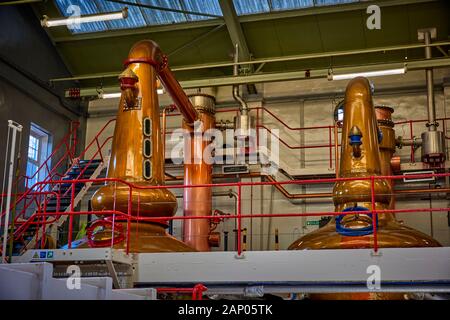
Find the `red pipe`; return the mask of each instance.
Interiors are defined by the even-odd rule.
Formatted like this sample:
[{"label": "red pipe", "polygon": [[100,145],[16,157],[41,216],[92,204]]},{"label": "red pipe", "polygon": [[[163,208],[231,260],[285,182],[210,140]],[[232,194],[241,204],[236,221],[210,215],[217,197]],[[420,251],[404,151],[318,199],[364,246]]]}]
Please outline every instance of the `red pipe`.
[{"label": "red pipe", "polygon": [[374,243],[374,251],[376,252],[378,251],[377,232],[377,212],[374,210],[376,209],[375,204],[375,179],[373,175],[371,178],[371,202],[372,222],[373,227]]}]

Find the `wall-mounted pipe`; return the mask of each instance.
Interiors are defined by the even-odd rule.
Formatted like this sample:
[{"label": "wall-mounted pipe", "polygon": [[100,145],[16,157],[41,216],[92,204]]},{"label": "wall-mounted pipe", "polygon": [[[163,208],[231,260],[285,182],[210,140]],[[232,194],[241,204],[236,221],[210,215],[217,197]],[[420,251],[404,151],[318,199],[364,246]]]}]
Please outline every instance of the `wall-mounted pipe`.
[{"label": "wall-mounted pipe", "polygon": [[[429,131],[422,132],[421,136],[422,140],[422,161],[426,163],[431,167],[440,167],[444,163],[446,158],[445,147],[445,141],[444,132],[437,130],[438,124],[436,120],[436,115],[434,94],[433,71],[432,67],[426,68],[427,105],[428,121],[426,125]],[[436,28],[420,29],[418,32],[419,40],[423,40],[425,43],[425,57],[427,61],[432,59],[430,43],[431,45],[431,39],[436,37]]]},{"label": "wall-mounted pipe", "polygon": [[[236,137],[242,139],[246,139],[249,135],[249,129],[254,127],[253,119],[249,115],[249,109],[247,104],[240,94],[239,89],[239,85],[233,85],[232,90],[232,95],[235,101],[239,102],[239,108],[240,114],[235,117],[234,122],[234,127],[236,131]],[[238,44],[236,44],[235,47],[233,74],[234,78],[239,76],[238,64],[239,50]]]},{"label": "wall-mounted pipe", "polygon": [[[434,85],[433,76],[433,68],[426,68],[426,75],[427,97],[427,103],[428,121],[427,125],[429,131],[436,131],[438,124],[436,120],[435,101],[434,96],[434,92],[433,83]],[[424,41],[426,46],[425,49],[425,59],[431,59],[432,57],[430,44],[431,42],[431,32],[428,30],[424,32]]]}]

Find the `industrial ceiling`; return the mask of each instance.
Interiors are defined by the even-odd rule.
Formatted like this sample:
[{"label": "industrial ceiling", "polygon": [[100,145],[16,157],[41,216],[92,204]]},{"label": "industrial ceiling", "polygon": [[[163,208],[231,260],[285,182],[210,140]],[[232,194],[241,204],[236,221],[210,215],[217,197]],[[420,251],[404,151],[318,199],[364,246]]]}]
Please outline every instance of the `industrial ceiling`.
[{"label": "industrial ceiling", "polygon": [[[74,31],[64,27],[46,29],[55,46],[74,77],[80,79],[80,87],[117,84],[115,76],[122,68],[121,64],[134,42],[143,39],[151,39],[157,42],[168,55],[170,66],[175,69],[179,80],[208,79],[232,75],[232,66],[180,70],[187,66],[223,63],[232,62],[233,43],[239,43],[244,52],[241,61],[275,58],[275,62],[256,64],[247,72],[261,74],[368,65],[382,63],[397,63],[424,59],[424,48],[414,48],[338,56],[326,56],[326,52],[359,51],[368,49],[422,44],[417,38],[417,29],[432,27],[437,27],[437,40],[445,45],[433,47],[433,57],[448,59],[450,26],[448,16],[450,8],[447,0],[395,0],[373,1],[331,0],[320,1],[314,0],[247,0],[209,1],[203,0],[158,1],[142,0],[117,1],[95,0],[90,1],[59,0],[33,3],[36,15],[40,18],[44,15],[54,18],[69,14],[62,9],[71,4],[81,4],[82,14],[115,11],[127,6],[130,16],[125,21],[88,24],[82,30]],[[381,29],[370,30],[365,26],[369,14],[365,13],[369,4],[378,4],[381,9]],[[284,57],[320,54],[325,53],[325,57],[279,61]]]}]

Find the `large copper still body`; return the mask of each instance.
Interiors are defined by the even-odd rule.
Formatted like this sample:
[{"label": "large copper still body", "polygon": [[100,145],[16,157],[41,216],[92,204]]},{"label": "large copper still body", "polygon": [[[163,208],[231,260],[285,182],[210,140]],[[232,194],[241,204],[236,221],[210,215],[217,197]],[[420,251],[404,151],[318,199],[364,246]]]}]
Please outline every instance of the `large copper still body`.
[{"label": "large copper still body", "polygon": [[[395,149],[395,138],[390,109],[381,109],[377,111],[379,118],[378,124],[372,100],[372,95],[369,82],[366,78],[359,77],[350,81],[346,88],[339,174],[339,178],[380,176],[392,174],[391,165],[391,159]],[[335,217],[325,226],[300,238],[290,245],[288,249],[293,250],[316,249],[347,249],[372,248],[374,244],[373,232],[369,231],[373,222],[370,214],[347,214],[339,217],[338,223]],[[378,217],[377,232],[377,240],[379,248],[400,247],[436,247],[441,245],[435,240],[423,233],[399,223],[391,213],[379,213]],[[336,212],[349,211],[370,211],[372,207],[371,196],[371,180],[366,180],[336,181],[333,191],[333,199]],[[376,179],[374,187],[375,191],[375,210],[384,210],[393,208],[395,204],[391,182],[386,179]],[[403,299],[404,295],[400,293],[369,293],[350,293],[322,294],[310,295],[314,299]]]},{"label": "large copper still body", "polygon": [[[160,124],[160,117],[157,90],[157,74],[174,100],[184,117],[193,121],[196,117],[196,113],[180,86],[167,66],[167,60],[156,43],[149,41],[141,41],[133,46],[125,63],[126,70],[119,76],[122,91],[112,144],[111,156],[107,174],[107,178],[117,178],[131,183],[136,186],[164,185],[164,158]],[[196,250],[166,233],[167,221],[149,222],[135,222],[131,222],[129,248],[130,252],[159,252],[194,251]],[[143,189],[133,188],[131,200],[131,215],[138,217],[171,217],[177,212],[177,201],[173,193],[167,189]],[[119,182],[110,182],[98,189],[92,198],[92,207],[94,211],[113,210],[128,213],[130,188],[126,185]],[[108,242],[111,237],[112,229],[95,232],[92,243]],[[114,248],[126,248],[126,239],[115,244]],[[127,222],[121,222],[123,230],[127,230]]]}]

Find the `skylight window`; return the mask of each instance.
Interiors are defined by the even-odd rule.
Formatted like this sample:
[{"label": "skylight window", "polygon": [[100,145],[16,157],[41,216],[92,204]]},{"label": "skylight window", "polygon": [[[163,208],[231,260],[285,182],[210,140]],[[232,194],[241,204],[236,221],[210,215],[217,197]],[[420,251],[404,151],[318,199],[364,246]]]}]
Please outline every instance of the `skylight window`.
[{"label": "skylight window", "polygon": [[[126,6],[128,7],[128,18],[124,19],[101,22],[95,22],[82,24],[75,28],[69,26],[69,30],[73,33],[79,33],[98,32],[111,30],[137,28],[155,25],[159,25],[190,22],[216,18],[222,16],[219,0],[126,0],[117,2],[105,0],[55,0],[56,3],[62,15],[66,17],[72,16],[76,14],[85,15],[119,11]],[[233,0],[236,11],[238,15],[248,15],[262,13],[266,13],[320,6],[333,5],[352,2],[357,2],[361,0]],[[178,10],[178,12],[174,12],[149,8],[144,6],[152,6]],[[187,12],[201,13],[206,15],[191,14]],[[131,4],[136,4],[142,6],[135,6]]]}]

